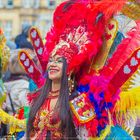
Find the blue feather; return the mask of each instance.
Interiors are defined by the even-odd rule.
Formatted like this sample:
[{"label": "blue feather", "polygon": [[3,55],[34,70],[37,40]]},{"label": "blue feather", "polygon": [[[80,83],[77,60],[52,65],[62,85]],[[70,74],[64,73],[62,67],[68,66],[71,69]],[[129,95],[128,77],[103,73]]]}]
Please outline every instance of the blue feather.
[{"label": "blue feather", "polygon": [[78,86],[77,91],[79,91],[81,93],[90,91],[89,90],[89,85],[87,83],[86,85],[82,85]]},{"label": "blue feather", "polygon": [[110,133],[106,138],[105,140],[133,140],[133,138],[124,130],[118,125],[114,126],[111,127],[111,132]]},{"label": "blue feather", "polygon": [[103,91],[98,95],[102,98],[104,98],[104,92]]}]

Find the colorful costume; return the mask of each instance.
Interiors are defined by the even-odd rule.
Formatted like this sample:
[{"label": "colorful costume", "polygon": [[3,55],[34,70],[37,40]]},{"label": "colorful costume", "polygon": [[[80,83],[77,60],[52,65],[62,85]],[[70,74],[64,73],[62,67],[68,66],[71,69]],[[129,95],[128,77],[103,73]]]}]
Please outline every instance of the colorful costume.
[{"label": "colorful costume", "polygon": [[[25,51],[21,51],[19,55],[19,60],[31,78],[32,78],[39,88],[43,86],[45,79],[46,66],[50,55],[55,55],[57,54],[66,58],[68,65],[67,73],[69,76],[71,84],[70,90],[72,95],[73,87],[73,80],[77,82],[77,87],[76,87],[78,95],[71,100],[70,104],[73,115],[73,119],[79,139],[85,138],[90,139],[120,139],[124,137],[131,140],[132,136],[124,130],[129,127],[126,122],[130,119],[124,115],[131,112],[132,104],[128,104],[123,108],[122,102],[123,98],[132,100],[124,94],[132,95],[131,97],[135,95],[140,96],[135,91],[140,89],[132,89],[123,93],[123,86],[129,87],[130,83],[130,79],[138,69],[140,62],[140,23],[139,19],[140,15],[135,14],[134,10],[127,11],[128,7],[131,9],[134,8],[139,11],[139,4],[136,0],[131,2],[124,0],[120,1],[108,0],[95,1],[81,0],[75,1],[67,1],[58,6],[54,14],[53,25],[51,29],[47,34],[45,48],[40,37],[40,34],[36,28],[32,28],[30,31],[30,36],[41,65],[43,69],[39,70],[36,66],[35,63],[31,60],[29,55]],[[119,25],[118,19],[111,18],[116,14],[120,15],[121,10],[125,16],[132,18],[136,26],[126,33],[118,31]],[[137,98],[134,98],[134,111],[138,107],[140,102]],[[122,122],[118,120],[123,118]],[[138,19],[135,23],[134,19]],[[138,116],[136,111],[136,116]],[[120,96],[121,100],[119,101]]]},{"label": "colorful costume", "polygon": [[6,89],[4,87],[2,79],[2,74],[6,71],[9,60],[10,52],[9,48],[5,46],[6,40],[1,29],[0,30],[0,126],[1,124],[2,123],[10,125],[11,128],[10,129],[11,134],[12,134],[16,132],[20,132],[18,131],[25,130],[26,128],[26,120],[20,120],[23,118],[18,119],[15,117],[11,115],[10,115],[3,110],[2,107],[2,106],[6,99]]},{"label": "colorful costume", "polygon": [[[47,130],[51,131],[51,138],[54,140],[56,139],[57,140],[61,139],[62,135],[61,131],[59,130],[60,124],[60,120],[57,118],[53,118],[57,116],[56,112],[53,111],[55,110],[51,110],[50,107],[50,102],[52,98],[55,98],[55,96],[54,97],[50,97],[45,101],[40,109],[37,114],[33,125],[34,125],[34,131],[33,133],[37,134],[36,140],[37,139],[39,139],[40,140],[42,136],[46,136]],[[56,119],[54,123],[53,120],[53,119]],[[58,96],[58,95],[56,96],[57,98]]]}]

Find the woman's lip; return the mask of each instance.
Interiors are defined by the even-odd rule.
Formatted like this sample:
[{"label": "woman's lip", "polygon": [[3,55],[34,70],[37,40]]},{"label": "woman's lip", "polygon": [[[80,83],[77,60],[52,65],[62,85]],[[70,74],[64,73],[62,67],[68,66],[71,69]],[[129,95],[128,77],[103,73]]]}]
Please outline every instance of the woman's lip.
[{"label": "woman's lip", "polygon": [[59,69],[49,69],[49,73],[52,74],[58,73],[59,71]]},{"label": "woman's lip", "polygon": [[59,72],[60,71],[53,70],[48,72],[50,73],[48,74],[52,74],[51,75]]},{"label": "woman's lip", "polygon": [[51,68],[53,69],[49,69],[49,71],[59,71],[59,69],[55,69]]}]

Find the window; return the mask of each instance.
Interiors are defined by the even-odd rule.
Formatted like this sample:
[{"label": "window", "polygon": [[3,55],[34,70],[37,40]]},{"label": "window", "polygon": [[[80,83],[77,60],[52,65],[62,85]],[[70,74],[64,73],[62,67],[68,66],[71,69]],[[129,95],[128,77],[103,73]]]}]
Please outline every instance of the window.
[{"label": "window", "polygon": [[5,35],[7,38],[7,40],[12,38],[12,21],[6,21],[4,29],[5,29]]},{"label": "window", "polygon": [[31,8],[33,5],[33,0],[22,0],[22,6],[25,8]]},{"label": "window", "polygon": [[0,0],[0,8],[3,8],[4,6],[3,0]]},{"label": "window", "polygon": [[13,0],[7,0],[6,7],[9,8],[13,8]]},{"label": "window", "polygon": [[40,4],[40,0],[34,0],[33,4],[34,8],[37,8],[35,9],[39,8]]},{"label": "window", "polygon": [[0,21],[0,26],[1,26],[3,30],[7,40],[10,40],[12,37],[12,21],[10,20],[6,20],[8,21]]},{"label": "window", "polygon": [[43,14],[39,16],[38,17],[38,18],[35,22],[35,26],[36,26],[40,29],[43,39],[46,35],[46,32],[48,32],[52,24],[52,14],[46,14],[48,15],[44,14],[46,15]]},{"label": "window", "polygon": [[56,4],[56,1],[54,0],[49,0],[45,1],[47,2],[47,7],[50,8],[55,8]]}]

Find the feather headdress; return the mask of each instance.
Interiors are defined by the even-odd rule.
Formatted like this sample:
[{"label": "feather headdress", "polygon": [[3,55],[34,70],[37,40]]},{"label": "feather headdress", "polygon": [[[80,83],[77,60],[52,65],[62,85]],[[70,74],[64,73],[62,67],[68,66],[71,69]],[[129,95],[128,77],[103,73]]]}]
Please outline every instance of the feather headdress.
[{"label": "feather headdress", "polygon": [[[78,1],[68,1],[64,2],[57,7],[54,13],[53,21],[53,25],[49,32],[47,33],[46,38],[46,43],[44,48],[44,46],[41,39],[40,34],[36,29],[37,28],[32,28],[30,31],[30,37],[32,41],[32,43],[35,47],[36,52],[42,67],[42,70],[43,74],[46,70],[46,67],[49,55],[53,55],[58,54],[66,58],[66,59],[68,63],[68,75],[72,72],[77,73],[82,65],[86,63],[88,65],[90,65],[92,59],[97,53],[100,49],[103,43],[103,38],[105,31],[105,30],[107,23],[112,16],[122,8],[125,3],[125,0],[122,2],[117,3],[112,0],[111,0],[107,2],[106,0],[95,2],[97,1],[76,0]],[[24,54],[30,61],[30,59],[26,53],[20,53],[21,58],[21,62],[24,66],[25,69],[34,80],[33,76],[36,71],[38,73],[35,79],[39,79],[41,74],[36,68],[33,63],[29,63],[32,65],[24,65],[24,60],[26,63],[26,57],[23,61]],[[104,4],[104,8],[100,8],[102,4],[102,7]],[[38,84],[37,80],[34,81]],[[82,9],[82,13],[81,15],[81,11]],[[116,6],[113,8],[111,7]],[[40,84],[40,79],[39,82]]]}]

